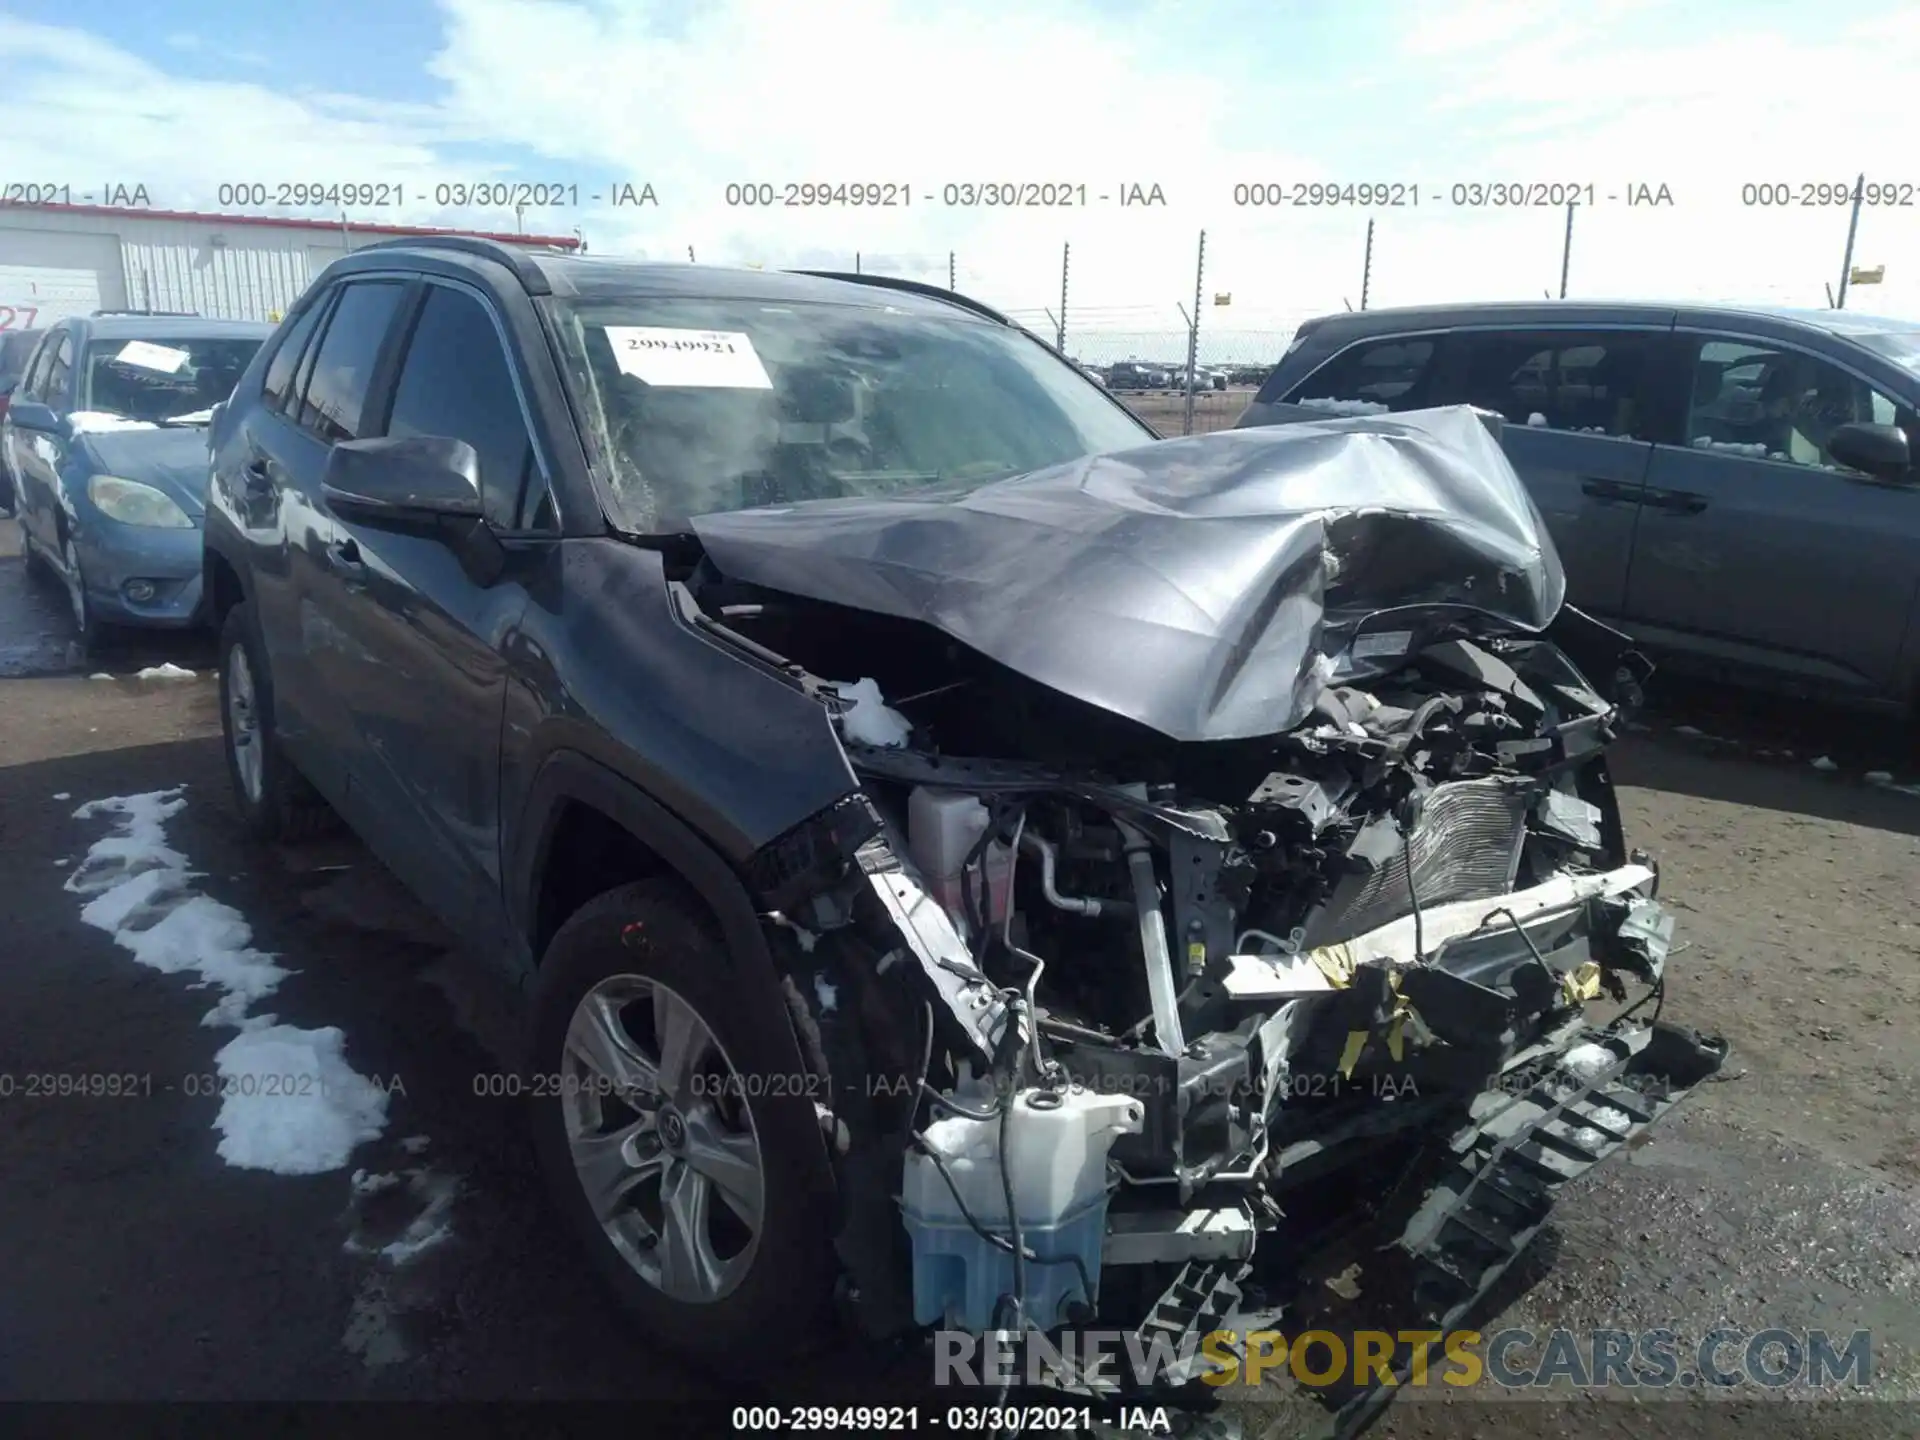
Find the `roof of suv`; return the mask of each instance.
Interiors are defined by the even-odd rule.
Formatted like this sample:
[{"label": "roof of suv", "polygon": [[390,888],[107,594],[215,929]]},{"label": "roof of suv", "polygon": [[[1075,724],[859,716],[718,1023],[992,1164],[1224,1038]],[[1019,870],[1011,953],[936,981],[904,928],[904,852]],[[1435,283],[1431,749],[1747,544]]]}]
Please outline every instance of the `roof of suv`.
[{"label": "roof of suv", "polygon": [[373,252],[386,259],[404,251],[442,263],[497,263],[515,272],[531,294],[587,299],[640,296],[717,298],[826,303],[898,310],[913,314],[954,316],[956,310],[1002,324],[1012,324],[1005,316],[965,296],[923,283],[880,276],[814,271],[768,271],[686,263],[649,262],[512,247],[474,237],[408,238],[355,248],[348,259]]},{"label": "roof of suv", "polygon": [[1443,328],[1463,324],[1523,323],[1532,326],[1563,321],[1574,324],[1625,323],[1681,312],[1697,317],[1764,318],[1842,335],[1920,331],[1920,321],[1874,316],[1852,311],[1680,300],[1606,301],[1535,300],[1531,301],[1468,302],[1336,312],[1317,318],[1315,324],[1353,331],[1388,331],[1406,328]]}]

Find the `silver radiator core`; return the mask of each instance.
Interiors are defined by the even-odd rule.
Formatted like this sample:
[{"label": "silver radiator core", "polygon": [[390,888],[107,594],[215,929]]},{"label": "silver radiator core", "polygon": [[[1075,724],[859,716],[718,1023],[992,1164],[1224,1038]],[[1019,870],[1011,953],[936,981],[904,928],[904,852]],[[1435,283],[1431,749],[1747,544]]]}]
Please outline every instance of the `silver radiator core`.
[{"label": "silver radiator core", "polygon": [[1515,884],[1534,785],[1529,781],[1508,776],[1440,784],[1427,793],[1423,812],[1410,839],[1404,842],[1391,821],[1363,831],[1354,848],[1369,855],[1373,867],[1349,876],[1308,920],[1304,945],[1311,947],[1357,936],[1411,913],[1406,858],[1412,856],[1413,889],[1422,907],[1510,893]]}]

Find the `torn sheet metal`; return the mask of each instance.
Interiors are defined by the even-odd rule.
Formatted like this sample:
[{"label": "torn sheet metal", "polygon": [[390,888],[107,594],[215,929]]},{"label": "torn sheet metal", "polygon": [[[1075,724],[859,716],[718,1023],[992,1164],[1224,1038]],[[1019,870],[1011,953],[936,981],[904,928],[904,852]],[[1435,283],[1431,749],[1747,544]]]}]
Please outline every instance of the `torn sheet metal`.
[{"label": "torn sheet metal", "polygon": [[691,522],[709,557],[726,576],[806,597],[923,622],[1027,677],[1186,742],[1250,738],[1289,730],[1304,720],[1329,671],[1369,618],[1377,630],[1410,631],[1423,613],[1473,611],[1535,633],[1550,624],[1564,601],[1565,576],[1537,509],[1494,437],[1470,408],[1450,408],[1221,432],[1092,457],[975,487],[811,502],[706,515]]}]

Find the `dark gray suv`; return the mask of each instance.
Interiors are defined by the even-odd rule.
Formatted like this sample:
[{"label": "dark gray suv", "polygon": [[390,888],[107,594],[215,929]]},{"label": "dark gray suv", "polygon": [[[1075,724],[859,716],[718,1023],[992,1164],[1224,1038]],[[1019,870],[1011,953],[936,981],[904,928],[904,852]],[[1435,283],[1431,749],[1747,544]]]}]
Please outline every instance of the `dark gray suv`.
[{"label": "dark gray suv", "polygon": [[221,624],[220,700],[233,795],[248,828],[266,839],[344,819],[417,895],[528,996],[521,1093],[556,1206],[608,1282],[664,1343],[737,1367],[822,1335],[830,1303],[869,1337],[1167,1325],[1270,1329],[1281,1306],[1330,1294],[1313,1266],[1369,1256],[1359,1293],[1407,1301],[1400,1325],[1450,1326],[1528,1244],[1562,1184],[1621,1149],[1720,1064],[1724,1044],[1626,1012],[1589,1021],[1589,1001],[1663,995],[1670,931],[1653,862],[1627,846],[1604,755],[1644,668],[1620,636],[1566,606],[1559,562],[1485,418],[1466,410],[1162,441],[1059,354],[985,306],[907,281],[590,261],[443,237],[370,246],[332,264],[296,305],[213,422],[204,588]]},{"label": "dark gray suv", "polygon": [[1307,322],[1240,421],[1243,428],[1288,419],[1471,403],[1506,417],[1506,450],[1541,510],[1565,564],[1571,602],[1622,627],[1672,664],[1825,698],[1911,710],[1920,700],[1920,422],[1920,323],[1839,312],[1660,304],[1546,302],[1441,306],[1336,314]]}]

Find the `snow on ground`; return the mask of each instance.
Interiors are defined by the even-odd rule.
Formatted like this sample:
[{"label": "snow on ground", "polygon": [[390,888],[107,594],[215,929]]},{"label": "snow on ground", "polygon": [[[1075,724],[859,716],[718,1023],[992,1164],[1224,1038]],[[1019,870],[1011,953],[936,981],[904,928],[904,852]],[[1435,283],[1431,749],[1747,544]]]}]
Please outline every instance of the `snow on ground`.
[{"label": "snow on ground", "polygon": [[196,672],[171,662],[165,662],[159,665],[146,667],[136,672],[135,678],[141,680],[176,679],[195,679]]},{"label": "snow on ground", "polygon": [[285,1174],[313,1174],[344,1168],[357,1145],[379,1138],[385,1128],[389,1095],[382,1087],[353,1071],[344,1058],[344,1034],[336,1027],[309,1030],[275,1025],[241,1031],[214,1057],[226,1094],[214,1127],[222,1134],[217,1153],[233,1165]]},{"label": "snow on ground", "polygon": [[169,844],[165,824],[185,808],[184,786],[168,790],[90,801],[73,812],[76,820],[112,819],[114,832],[94,842],[64,887],[85,898],[81,919],[106,932],[141,965],[168,974],[188,974],[220,995],[201,1023],[241,1031],[214,1058],[224,1082],[217,1153],[232,1166],[306,1175],[344,1167],[357,1144],[377,1138],[385,1127],[388,1094],[352,1070],[344,1058],[344,1037],[336,1027],[305,1031],[250,1012],[291,973],[252,945],[252,929],[240,912],[199,891],[185,857]]}]

